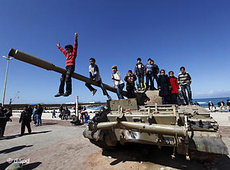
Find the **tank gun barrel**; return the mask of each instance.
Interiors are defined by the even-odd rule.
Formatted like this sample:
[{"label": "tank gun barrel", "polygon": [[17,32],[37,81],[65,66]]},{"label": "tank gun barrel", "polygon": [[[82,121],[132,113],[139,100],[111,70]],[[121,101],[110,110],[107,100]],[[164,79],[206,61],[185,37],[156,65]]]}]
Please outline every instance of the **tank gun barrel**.
[{"label": "tank gun barrel", "polygon": [[[63,68],[57,66],[52,63],[39,58],[23,52],[18,50],[12,49],[11,49],[9,53],[9,56],[11,56],[18,60],[31,64],[44,69],[49,70],[56,72],[61,73],[61,74],[66,72],[67,71]],[[76,73],[73,73],[72,76],[74,78],[84,82],[89,83],[96,86],[101,87],[96,82],[86,77]],[[106,89],[110,91],[115,93],[117,92],[116,88],[110,86],[106,84],[103,84]],[[123,95],[126,96],[127,96],[127,92],[123,91]]]},{"label": "tank gun barrel", "polygon": [[145,132],[149,132],[158,134],[171,135],[177,135],[182,137],[186,136],[186,131],[185,127],[174,126],[172,125],[154,124],[150,125],[148,124],[138,123],[132,122],[122,121],[120,122],[103,122],[96,124],[98,125],[93,124],[90,126],[89,127],[93,130],[106,129],[117,128],[130,129],[134,129],[139,130]]}]

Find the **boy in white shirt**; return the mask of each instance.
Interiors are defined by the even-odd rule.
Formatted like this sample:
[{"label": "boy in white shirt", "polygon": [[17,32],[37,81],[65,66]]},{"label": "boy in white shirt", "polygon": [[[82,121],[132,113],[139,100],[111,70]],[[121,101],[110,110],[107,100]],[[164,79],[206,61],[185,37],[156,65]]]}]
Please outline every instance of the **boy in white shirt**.
[{"label": "boy in white shirt", "polygon": [[117,66],[113,65],[112,68],[113,73],[112,74],[112,79],[114,83],[114,84],[117,88],[117,93],[118,99],[124,99],[123,94],[122,96],[122,91],[124,87],[124,82],[123,82],[120,74],[117,69]]}]

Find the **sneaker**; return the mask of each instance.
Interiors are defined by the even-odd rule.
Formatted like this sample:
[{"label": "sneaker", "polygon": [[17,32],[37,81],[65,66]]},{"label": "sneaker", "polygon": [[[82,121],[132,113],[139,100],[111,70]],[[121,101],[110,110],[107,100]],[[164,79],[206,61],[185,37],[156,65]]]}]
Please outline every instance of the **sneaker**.
[{"label": "sneaker", "polygon": [[92,91],[92,96],[94,96],[97,91],[96,89]]},{"label": "sneaker", "polygon": [[62,95],[65,97],[69,96],[70,95],[72,94],[68,92],[66,92]]},{"label": "sneaker", "polygon": [[59,93],[61,92],[57,93],[54,97],[59,97],[63,95],[63,93]]}]

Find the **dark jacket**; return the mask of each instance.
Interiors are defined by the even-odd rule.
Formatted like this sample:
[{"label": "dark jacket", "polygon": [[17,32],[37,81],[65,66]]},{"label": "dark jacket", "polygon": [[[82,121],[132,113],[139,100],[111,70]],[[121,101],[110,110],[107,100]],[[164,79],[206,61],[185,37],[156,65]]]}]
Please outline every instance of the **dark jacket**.
[{"label": "dark jacket", "polygon": [[12,120],[10,118],[12,115],[12,109],[8,109],[10,110],[6,112],[5,115],[7,119],[7,121]]},{"label": "dark jacket", "polygon": [[0,109],[0,117],[5,117],[6,110],[4,109]]},{"label": "dark jacket", "polygon": [[128,83],[126,83],[126,87],[128,88],[131,87],[135,88],[135,82],[137,78],[135,78],[137,77],[133,74],[129,75],[125,75],[127,76],[123,79]]},{"label": "dark jacket", "polygon": [[171,86],[170,84],[169,77],[167,75],[161,76],[163,75],[159,75],[158,83],[158,87],[160,91],[159,90],[159,95],[162,96],[166,96],[170,94],[170,90]]},{"label": "dark jacket", "polygon": [[38,115],[42,115],[43,109],[43,107],[41,105],[39,108],[38,106],[37,113]]},{"label": "dark jacket", "polygon": [[31,114],[32,116],[33,112],[33,108],[30,106],[28,109],[29,114]]},{"label": "dark jacket", "polygon": [[24,123],[31,122],[31,115],[28,110],[23,110],[20,117],[19,122],[19,123],[22,122]]},{"label": "dark jacket", "polygon": [[8,111],[5,109],[1,110],[0,111],[0,117],[2,117],[6,118],[6,121],[9,121],[11,116],[12,116],[12,109],[8,109],[10,110]]},{"label": "dark jacket", "polygon": [[[218,107],[222,106],[221,105],[221,102],[218,102]],[[223,106],[225,106],[225,103],[223,101]]]},{"label": "dark jacket", "polygon": [[230,106],[230,101],[228,99],[226,104],[228,105],[226,106]]},{"label": "dark jacket", "polygon": [[144,64],[140,63],[137,63],[135,67],[135,74],[138,76],[144,75],[145,71],[145,67]]},{"label": "dark jacket", "polygon": [[211,103],[209,102],[208,104],[209,110],[211,106],[215,106],[214,105],[211,101]]},{"label": "dark jacket", "polygon": [[153,75],[157,75],[159,72],[159,67],[155,64],[153,64]]}]

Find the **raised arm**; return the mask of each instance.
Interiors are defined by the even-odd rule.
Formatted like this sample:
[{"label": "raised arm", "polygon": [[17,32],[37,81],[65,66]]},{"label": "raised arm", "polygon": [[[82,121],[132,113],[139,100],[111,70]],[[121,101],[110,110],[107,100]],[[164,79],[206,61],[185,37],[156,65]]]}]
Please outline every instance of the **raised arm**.
[{"label": "raised arm", "polygon": [[60,42],[58,42],[57,46],[62,53],[66,56],[67,52],[60,46]]},{"label": "raised arm", "polygon": [[78,33],[75,33],[75,38],[73,51],[75,59],[77,55],[78,41]]}]

